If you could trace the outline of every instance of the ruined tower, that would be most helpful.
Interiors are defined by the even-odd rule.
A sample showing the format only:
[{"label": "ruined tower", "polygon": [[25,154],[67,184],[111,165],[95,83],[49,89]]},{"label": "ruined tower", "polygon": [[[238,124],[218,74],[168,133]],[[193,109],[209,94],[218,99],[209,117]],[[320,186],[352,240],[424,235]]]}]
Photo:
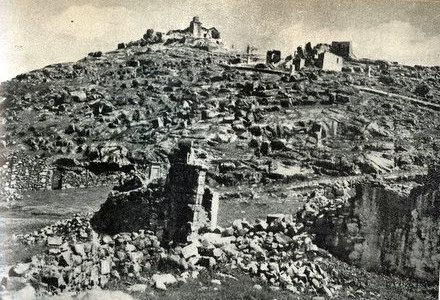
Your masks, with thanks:
[{"label": "ruined tower", "polygon": [[217,219],[218,201],[218,195],[205,186],[206,178],[206,168],[195,163],[194,157],[194,153],[191,142],[179,142],[179,148],[170,159],[171,165],[167,180],[166,200],[167,204],[167,222],[166,226],[169,239],[179,242],[185,242],[192,233],[196,233],[199,229],[205,226],[215,228]]},{"label": "ruined tower", "polygon": [[198,16],[195,16],[191,22],[190,23],[190,28],[189,26],[192,35],[197,38],[203,37],[202,36],[202,24],[200,21]]}]

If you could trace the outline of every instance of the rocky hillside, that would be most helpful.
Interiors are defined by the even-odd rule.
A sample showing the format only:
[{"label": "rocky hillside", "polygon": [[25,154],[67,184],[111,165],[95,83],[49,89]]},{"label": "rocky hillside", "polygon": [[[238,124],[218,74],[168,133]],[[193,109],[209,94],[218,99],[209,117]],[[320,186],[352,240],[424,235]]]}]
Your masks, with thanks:
[{"label": "rocky hillside", "polygon": [[[366,65],[359,62],[346,62],[345,72],[326,72],[316,69],[304,69],[292,77],[285,75],[246,71],[225,64],[239,61],[245,54],[217,48],[213,50],[176,41],[164,43],[149,42],[143,39],[143,43],[124,44],[117,50],[106,53],[94,52],[77,62],[53,65],[21,75],[1,85],[3,133],[1,137],[3,164],[9,161],[9,169],[16,163],[26,164],[27,160],[51,165],[59,158],[75,159],[76,166],[85,164],[95,173],[104,170],[120,171],[123,166],[136,165],[140,167],[153,161],[164,162],[177,137],[191,139],[201,148],[218,181],[229,185],[290,177],[310,179],[323,175],[335,176],[386,173],[423,167],[437,155],[440,145],[438,139],[438,112],[428,108],[420,107],[407,100],[360,91],[360,85],[388,92],[393,90],[434,104],[438,94],[438,69],[392,65],[384,68],[382,64],[372,65],[371,77],[366,77],[363,69]],[[4,170],[2,174],[11,187],[17,187],[22,176]],[[91,162],[104,163],[104,166],[88,166]]]},{"label": "rocky hillside", "polygon": [[[109,283],[121,290],[121,281],[139,288],[143,298],[150,285],[161,291],[177,282],[190,282],[206,270],[218,290],[221,273],[234,282],[232,273],[249,274],[259,283],[253,289],[260,291],[265,284],[274,292],[281,290],[297,297],[352,297],[360,299],[379,299],[385,292],[380,288],[368,290],[369,279],[393,287],[394,294],[403,289],[409,299],[415,290],[424,298],[433,296],[433,287],[385,276],[368,274],[343,264],[318,246],[326,247],[347,261],[361,264],[363,256],[369,253],[351,239],[360,232],[371,239],[368,223],[371,217],[378,223],[387,217],[359,214],[358,209],[369,210],[357,202],[368,196],[369,203],[381,203],[377,210],[381,213],[395,211],[375,197],[375,189],[362,194],[349,194],[353,187],[374,177],[381,187],[390,183],[421,184],[429,166],[437,160],[440,150],[439,87],[440,69],[436,67],[406,66],[380,61],[350,59],[344,62],[342,72],[324,71],[316,67],[307,67],[293,74],[287,68],[288,60],[274,67],[258,57],[247,63],[247,54],[226,49],[223,44],[206,38],[190,39],[170,37],[149,30],[140,41],[118,44],[117,50],[105,53],[93,52],[77,62],[52,65],[19,76],[1,84],[0,191],[2,209],[6,211],[24,200],[19,198],[25,190],[58,189],[118,184],[93,221],[110,232],[96,232],[90,217],[81,216],[46,227],[33,233],[19,235],[17,243],[42,245],[45,253],[33,257],[30,262],[12,267],[3,286],[14,288],[30,282],[42,294],[74,292],[98,286],[107,288]],[[220,194],[219,220],[232,226],[211,228],[190,242],[163,244],[155,232],[138,228],[148,227],[152,215],[162,223],[163,211],[153,206],[162,199],[162,187],[149,184],[153,180],[165,178],[171,163],[170,155],[180,140],[191,147],[191,161],[203,162],[203,175],[194,176],[196,183],[191,188],[197,205],[200,182],[215,188]],[[274,204],[287,210],[287,202],[304,208],[295,219],[296,211],[286,211],[252,222],[234,219],[241,211],[224,206],[259,204],[266,215]],[[167,200],[190,195],[178,186]],[[330,242],[320,235],[327,225],[332,228]],[[426,202],[424,207],[437,210],[438,202]],[[386,227],[383,234],[390,234],[393,238],[383,240],[392,243],[395,235]],[[405,220],[411,219],[411,210],[402,209]],[[426,242],[426,257],[436,251]],[[429,231],[435,222],[426,217]],[[119,218],[122,213],[125,217],[113,222],[106,217]],[[394,247],[376,248],[384,253]],[[340,228],[333,223],[340,221],[345,225]],[[344,240],[337,238],[342,231]],[[399,223],[398,230],[406,225]]]}]

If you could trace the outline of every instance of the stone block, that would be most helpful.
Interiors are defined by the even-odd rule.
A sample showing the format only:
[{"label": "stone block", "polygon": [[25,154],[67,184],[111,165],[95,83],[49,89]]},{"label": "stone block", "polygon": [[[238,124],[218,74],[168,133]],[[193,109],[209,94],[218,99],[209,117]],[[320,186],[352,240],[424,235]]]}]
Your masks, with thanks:
[{"label": "stone block", "polygon": [[51,236],[47,238],[47,245],[50,247],[55,247],[60,246],[63,242],[62,237],[58,236]]},{"label": "stone block", "polygon": [[73,249],[75,254],[79,255],[84,258],[85,257],[86,257],[85,249],[84,248],[84,244],[74,244]]},{"label": "stone block", "polygon": [[111,270],[111,264],[110,260],[101,260],[100,263],[100,273],[101,275],[105,275],[110,274]]},{"label": "stone block", "polygon": [[155,274],[152,276],[152,280],[154,283],[156,288],[163,290],[164,290],[168,289],[166,287],[167,284],[173,284],[177,282],[177,279],[171,274]]},{"label": "stone block", "polygon": [[271,224],[271,223],[276,221],[279,222],[280,222],[284,219],[285,215],[283,214],[268,214],[266,218],[266,220],[267,224]]},{"label": "stone block", "polygon": [[191,244],[182,248],[182,256],[186,259],[188,259],[190,257],[197,256],[199,255],[197,246],[195,244]]}]

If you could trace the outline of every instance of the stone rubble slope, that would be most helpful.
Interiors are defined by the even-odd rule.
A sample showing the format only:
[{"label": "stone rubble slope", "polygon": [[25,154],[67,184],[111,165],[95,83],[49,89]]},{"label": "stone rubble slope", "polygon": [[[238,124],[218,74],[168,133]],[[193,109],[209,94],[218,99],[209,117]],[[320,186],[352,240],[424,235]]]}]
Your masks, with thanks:
[{"label": "stone rubble slope", "polygon": [[[174,276],[179,280],[197,272],[202,268],[226,270],[240,269],[274,287],[280,287],[296,293],[311,290],[330,296],[336,294],[339,286],[334,284],[330,274],[320,266],[322,258],[330,256],[327,252],[317,247],[313,242],[312,237],[304,231],[304,226],[295,222],[290,215],[274,214],[253,224],[245,220],[235,220],[231,227],[203,233],[196,239],[185,245],[179,245],[168,249],[162,247],[157,237],[151,231],[143,231],[117,234],[113,236],[97,234],[91,227],[88,218],[79,216],[44,228],[38,232],[16,237],[23,243],[47,243],[46,254],[34,256],[29,263],[18,264],[10,269],[8,276],[3,279],[3,286],[7,289],[12,288],[17,282],[30,282],[38,287],[40,293],[57,294],[61,292],[78,291],[97,286],[105,287],[109,280],[132,278],[144,283],[149,282],[160,289],[166,289],[166,284],[172,284]],[[153,274],[157,269],[173,270],[175,276],[167,275],[168,279]]]}]

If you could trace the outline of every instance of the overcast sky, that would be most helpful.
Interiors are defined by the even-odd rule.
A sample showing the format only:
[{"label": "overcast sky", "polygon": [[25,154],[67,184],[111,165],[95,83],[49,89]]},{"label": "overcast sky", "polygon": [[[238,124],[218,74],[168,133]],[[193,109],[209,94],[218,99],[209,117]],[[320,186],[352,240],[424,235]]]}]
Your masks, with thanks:
[{"label": "overcast sky", "polygon": [[187,27],[192,17],[198,15],[205,26],[214,26],[221,31],[222,37],[229,45],[242,48],[249,42],[263,50],[281,49],[283,56],[291,53],[296,47],[309,41],[313,43],[337,40],[353,40],[355,54],[359,57],[382,58],[406,64],[440,65],[440,2],[436,1],[316,0],[219,0],[215,1],[201,0],[46,0],[0,0],[0,82],[18,74],[54,63],[78,60],[93,51],[108,51],[116,48],[117,43],[139,39],[148,28],[163,31]]}]

